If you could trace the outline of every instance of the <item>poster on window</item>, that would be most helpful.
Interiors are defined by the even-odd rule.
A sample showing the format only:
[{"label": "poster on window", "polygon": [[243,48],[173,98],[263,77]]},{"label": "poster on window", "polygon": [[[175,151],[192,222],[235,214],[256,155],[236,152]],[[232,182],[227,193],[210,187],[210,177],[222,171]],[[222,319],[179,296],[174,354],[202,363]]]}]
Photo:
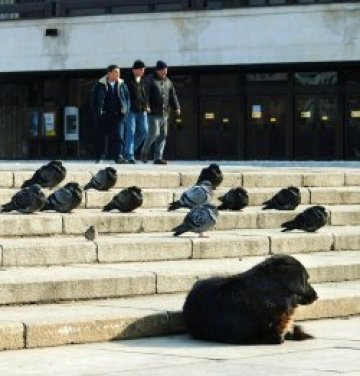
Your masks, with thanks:
[{"label": "poster on window", "polygon": [[263,106],[254,104],[253,106],[252,104],[252,118],[255,119],[260,119],[262,116],[262,107]]},{"label": "poster on window", "polygon": [[44,113],[43,114],[43,122],[44,126],[43,129],[43,135],[47,137],[52,137],[56,135],[55,128],[55,112],[46,112]]}]

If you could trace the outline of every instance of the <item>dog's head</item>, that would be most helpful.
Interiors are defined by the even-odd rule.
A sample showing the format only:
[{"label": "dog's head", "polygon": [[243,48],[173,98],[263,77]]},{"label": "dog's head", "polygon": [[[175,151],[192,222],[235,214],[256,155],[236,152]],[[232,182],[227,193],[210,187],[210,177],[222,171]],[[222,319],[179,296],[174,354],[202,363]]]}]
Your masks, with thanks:
[{"label": "dog's head", "polygon": [[298,305],[305,305],[313,303],[318,298],[316,292],[309,283],[309,275],[302,263],[293,257],[288,255],[276,255],[266,260],[265,263],[268,267],[271,274],[279,288],[283,291],[287,291],[291,297],[293,304]]}]

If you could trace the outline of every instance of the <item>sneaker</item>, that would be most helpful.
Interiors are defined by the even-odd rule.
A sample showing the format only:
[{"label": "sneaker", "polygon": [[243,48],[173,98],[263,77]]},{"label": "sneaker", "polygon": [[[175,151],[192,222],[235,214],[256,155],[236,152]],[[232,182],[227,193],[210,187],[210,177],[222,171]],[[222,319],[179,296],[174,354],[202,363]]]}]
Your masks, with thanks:
[{"label": "sneaker", "polygon": [[165,165],[168,163],[166,160],[162,159],[156,159],[158,160],[154,160],[154,164]]},{"label": "sneaker", "polygon": [[97,164],[102,164],[103,162],[103,160],[101,159],[99,159],[94,162]]},{"label": "sneaker", "polygon": [[125,161],[125,163],[130,164],[136,164],[136,161],[133,159]]},{"label": "sneaker", "polygon": [[119,158],[115,159],[115,163],[118,164],[125,164],[127,161],[122,157],[117,157]]}]

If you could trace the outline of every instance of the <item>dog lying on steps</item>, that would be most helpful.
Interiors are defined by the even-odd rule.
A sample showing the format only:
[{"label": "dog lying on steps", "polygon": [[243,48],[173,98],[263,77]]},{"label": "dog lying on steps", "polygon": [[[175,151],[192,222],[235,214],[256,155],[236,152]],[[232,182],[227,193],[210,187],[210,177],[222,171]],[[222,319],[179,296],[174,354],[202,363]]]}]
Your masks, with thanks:
[{"label": "dog lying on steps", "polygon": [[258,264],[246,272],[229,277],[217,277],[197,281],[187,296],[183,309],[184,319],[192,336],[197,339],[208,340],[226,343],[243,344],[281,344],[285,339],[302,340],[313,337],[302,331],[301,327],[293,324],[292,318],[298,305],[307,305],[313,303],[317,298],[316,292],[308,282],[309,276],[303,265],[292,256],[284,255],[275,255]]}]

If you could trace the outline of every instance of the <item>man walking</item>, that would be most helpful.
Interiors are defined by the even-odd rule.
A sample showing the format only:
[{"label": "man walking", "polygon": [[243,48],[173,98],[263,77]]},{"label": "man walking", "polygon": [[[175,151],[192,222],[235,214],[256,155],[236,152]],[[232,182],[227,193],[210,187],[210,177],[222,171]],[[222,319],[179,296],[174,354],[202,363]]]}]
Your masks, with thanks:
[{"label": "man walking", "polygon": [[180,107],[176,92],[172,82],[167,76],[168,70],[167,64],[163,61],[158,61],[154,73],[146,77],[146,85],[150,108],[149,117],[149,131],[142,150],[141,159],[146,163],[148,159],[148,155],[151,147],[154,143],[154,164],[168,164],[163,158],[164,149],[166,144],[169,112],[171,106],[175,111],[178,117],[180,114]]},{"label": "man walking", "polygon": [[135,60],[132,71],[126,83],[128,87],[130,95],[130,100],[131,104],[125,128],[125,157],[126,163],[134,164],[135,160],[134,153],[143,142],[147,136],[148,132],[148,125],[147,112],[149,109],[148,101],[143,78],[145,71],[145,66],[144,62],[140,60]]},{"label": "man walking", "polygon": [[98,140],[97,151],[98,155],[97,164],[106,158],[106,142],[108,139],[108,155],[114,159],[116,163],[122,163],[122,159],[120,155],[120,127],[129,110],[130,102],[128,90],[126,85],[120,77],[120,68],[116,65],[109,65],[107,69],[107,74],[98,80],[95,86],[93,94],[93,109],[98,128]]}]

